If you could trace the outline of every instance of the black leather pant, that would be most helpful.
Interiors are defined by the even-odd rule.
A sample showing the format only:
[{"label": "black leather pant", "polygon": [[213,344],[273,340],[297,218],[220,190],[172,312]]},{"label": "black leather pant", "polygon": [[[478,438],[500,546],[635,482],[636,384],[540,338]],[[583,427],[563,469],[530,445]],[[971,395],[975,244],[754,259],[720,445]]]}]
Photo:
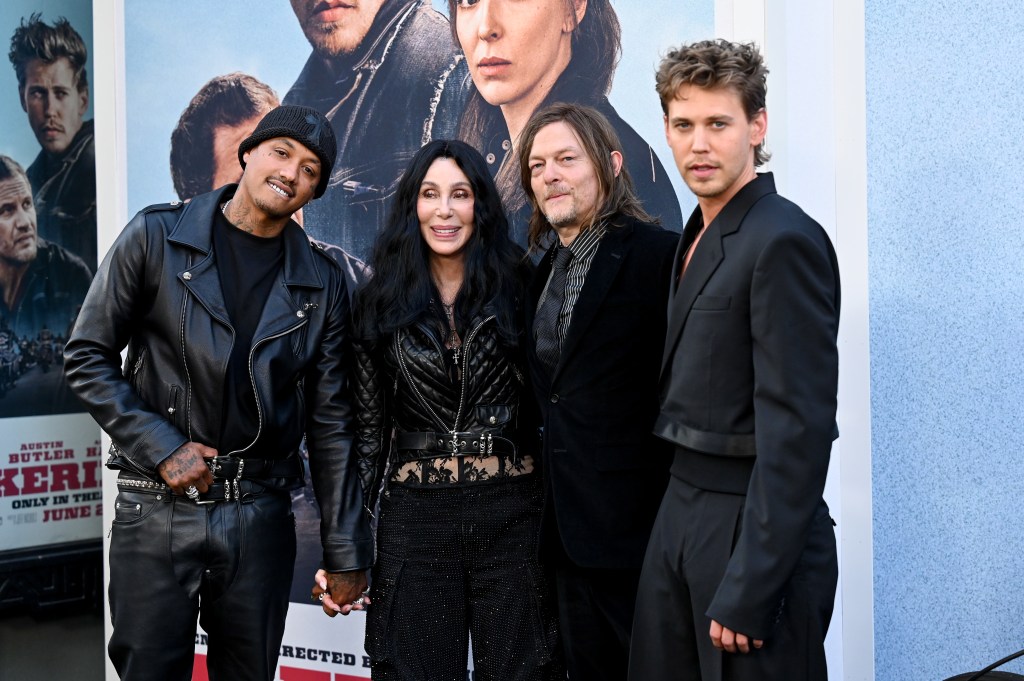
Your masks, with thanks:
[{"label": "black leather pant", "polygon": [[121,680],[189,680],[192,675],[197,618],[208,635],[207,666],[210,680],[245,679],[254,681],[274,679],[286,615],[296,547],[294,525],[288,493],[266,492],[238,501],[199,505],[183,497],[158,492],[121,490],[117,495],[109,555],[110,584],[109,595],[113,632],[107,649]]}]

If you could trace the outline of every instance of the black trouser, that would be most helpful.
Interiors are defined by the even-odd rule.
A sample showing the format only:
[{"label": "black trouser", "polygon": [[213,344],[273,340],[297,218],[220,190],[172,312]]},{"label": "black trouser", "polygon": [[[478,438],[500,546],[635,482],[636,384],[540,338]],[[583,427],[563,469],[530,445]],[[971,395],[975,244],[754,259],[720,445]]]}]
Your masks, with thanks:
[{"label": "black trouser", "polygon": [[548,584],[536,557],[542,493],[534,474],[486,483],[413,487],[392,484],[381,500],[377,544],[366,633],[366,650],[372,661],[372,678],[377,681],[465,681],[469,640],[471,636],[476,681],[546,681],[565,677],[557,656],[557,627]]},{"label": "black trouser", "polygon": [[604,569],[583,567],[573,564],[564,552],[556,558],[555,577],[559,619],[569,681],[623,681],[626,677],[636,593],[640,574],[640,569]]},{"label": "black trouser", "polygon": [[[122,681],[161,680],[189,680],[192,675],[197,616],[208,637],[207,666],[210,680],[246,679],[252,681],[273,680],[285,624],[295,551],[295,535],[289,495],[284,492],[263,492],[242,500],[200,505],[184,497],[161,493],[121,490],[117,496],[110,546],[110,606],[113,630],[107,651]],[[243,492],[263,489],[243,480]]]},{"label": "black trouser", "polygon": [[823,502],[809,529],[808,540],[783,594],[785,605],[764,646],[747,654],[723,652],[714,648],[709,635],[710,618],[705,614],[723,577],[733,549],[746,496],[700,489],[672,476],[648,544],[638,595],[629,668],[629,681],[823,681],[828,677],[823,644],[831,617],[838,574],[833,523]]}]

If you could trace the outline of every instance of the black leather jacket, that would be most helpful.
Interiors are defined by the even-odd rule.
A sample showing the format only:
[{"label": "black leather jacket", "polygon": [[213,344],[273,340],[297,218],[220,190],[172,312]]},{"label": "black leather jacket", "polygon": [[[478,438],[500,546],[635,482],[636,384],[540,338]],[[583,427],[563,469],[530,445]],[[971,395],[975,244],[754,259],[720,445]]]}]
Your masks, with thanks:
[{"label": "black leather jacket", "polygon": [[91,273],[97,268],[96,176],[95,171],[94,122],[90,120],[84,122],[67,149],[57,157],[42,150],[26,171],[32,188],[39,236],[66,249],[83,260]]},{"label": "black leather jacket", "polygon": [[[117,446],[107,466],[156,478],[156,466],[188,440],[214,446],[220,440],[223,384],[234,333],[226,314],[212,244],[213,215],[234,192],[235,184],[220,190],[194,198],[190,203],[151,206],[138,214],[124,229],[99,268],[65,351],[65,372],[69,385]],[[250,364],[261,424],[271,422],[289,439],[288,453],[298,449],[304,431],[307,437],[311,475],[321,508],[325,566],[330,572],[371,566],[372,544],[351,444],[349,387],[347,383],[349,306],[344,277],[338,265],[313,244],[294,222],[284,231],[285,259],[254,335]],[[127,345],[128,353],[123,375],[119,353]]]},{"label": "black leather jacket", "polygon": [[304,227],[312,237],[334,244],[360,259],[367,260],[378,232],[383,228],[388,207],[403,171],[420,147],[431,140],[453,138],[466,95],[467,68],[462,53],[455,47],[447,19],[424,0],[385,0],[361,45],[350,55],[329,62],[314,51],[283,100],[285,104],[303,104],[318,109],[331,120],[338,143],[338,156],[324,197],[304,207]]},{"label": "black leather jacket", "polygon": [[383,339],[372,348],[365,342],[354,341],[356,418],[355,446],[368,508],[373,509],[391,458],[391,430],[397,433],[430,431],[442,433],[463,432],[500,436],[514,441],[520,455],[537,456],[536,411],[525,383],[524,356],[520,350],[507,348],[500,340],[494,316],[474,320],[462,338],[461,383],[452,383],[443,355],[443,342],[437,329],[420,322]]},{"label": "black leather jacket", "polygon": [[80,258],[55,244],[39,239],[37,255],[29,266],[22,284],[23,290],[13,308],[9,308],[0,299],[0,329],[9,329],[19,338],[34,339],[42,328],[46,327],[55,334],[65,335],[84,297],[91,281],[91,271]]}]

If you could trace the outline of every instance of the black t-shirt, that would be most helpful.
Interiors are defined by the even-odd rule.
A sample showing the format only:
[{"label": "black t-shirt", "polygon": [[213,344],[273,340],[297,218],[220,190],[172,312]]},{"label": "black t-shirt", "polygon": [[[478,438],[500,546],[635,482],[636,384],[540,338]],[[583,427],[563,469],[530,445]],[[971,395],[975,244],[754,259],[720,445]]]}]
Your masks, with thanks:
[{"label": "black t-shirt", "polygon": [[257,442],[249,447],[261,425],[248,363],[253,340],[265,303],[284,261],[284,237],[263,238],[245,232],[231,224],[221,212],[217,210],[213,231],[213,247],[227,313],[236,334],[224,381],[221,439],[218,445],[218,454],[225,455],[244,449],[239,455],[249,458],[279,458],[289,453],[281,449],[280,433],[270,432],[265,421]]}]

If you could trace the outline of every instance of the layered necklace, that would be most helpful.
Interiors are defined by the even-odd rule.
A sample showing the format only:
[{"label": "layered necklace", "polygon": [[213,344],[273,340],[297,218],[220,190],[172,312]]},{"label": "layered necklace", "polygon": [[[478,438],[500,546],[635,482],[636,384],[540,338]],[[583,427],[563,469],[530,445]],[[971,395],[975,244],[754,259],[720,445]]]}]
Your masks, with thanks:
[{"label": "layered necklace", "polygon": [[452,351],[455,366],[458,367],[460,360],[462,342],[457,332],[454,312],[455,302],[458,296],[461,286],[451,291],[451,287],[446,291],[444,287],[439,283],[434,281],[441,299],[441,305],[444,311],[448,326],[448,335],[445,341],[446,348]]}]

